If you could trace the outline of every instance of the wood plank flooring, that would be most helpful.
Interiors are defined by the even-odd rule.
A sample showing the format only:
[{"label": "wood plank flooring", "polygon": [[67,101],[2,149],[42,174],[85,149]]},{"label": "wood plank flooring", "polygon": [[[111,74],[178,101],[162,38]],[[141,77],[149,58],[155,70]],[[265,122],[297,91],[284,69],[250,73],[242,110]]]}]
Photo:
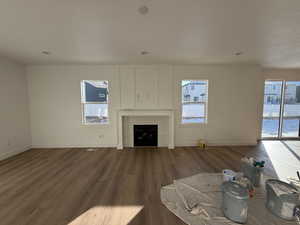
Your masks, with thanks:
[{"label": "wood plank flooring", "polygon": [[128,225],[180,225],[184,224],[161,204],[159,192],[161,185],[172,183],[173,179],[180,178],[203,172],[219,172],[224,168],[239,169],[240,158],[246,155],[266,160],[268,165],[266,169],[267,173],[274,175],[274,171],[266,153],[260,145],[256,147],[221,147],[211,148],[205,151],[195,148],[179,148],[175,150],[161,149],[139,149],[118,151],[113,149],[100,149],[96,151],[89,152],[84,149],[37,149],[28,151],[16,156],[0,162],[0,225],[7,225]]}]

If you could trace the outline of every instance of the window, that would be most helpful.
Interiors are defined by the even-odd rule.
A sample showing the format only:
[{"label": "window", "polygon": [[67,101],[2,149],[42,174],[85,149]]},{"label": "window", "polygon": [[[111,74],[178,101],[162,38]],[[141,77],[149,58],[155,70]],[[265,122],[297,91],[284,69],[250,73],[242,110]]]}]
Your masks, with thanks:
[{"label": "window", "polygon": [[83,123],[86,124],[108,124],[109,120],[108,113],[108,98],[109,94],[108,89],[108,81],[85,80],[81,82],[81,98],[83,117]]},{"label": "window", "polygon": [[[182,93],[182,115],[181,122],[182,124],[197,123],[206,123],[207,121],[207,113],[208,91],[208,81],[206,80],[183,80],[181,81]],[[185,91],[189,86],[192,91],[187,96],[185,93]]]},{"label": "window", "polygon": [[262,138],[271,138],[275,139],[284,138],[300,138],[300,81],[271,80],[267,80],[265,83],[264,101],[262,129]]}]

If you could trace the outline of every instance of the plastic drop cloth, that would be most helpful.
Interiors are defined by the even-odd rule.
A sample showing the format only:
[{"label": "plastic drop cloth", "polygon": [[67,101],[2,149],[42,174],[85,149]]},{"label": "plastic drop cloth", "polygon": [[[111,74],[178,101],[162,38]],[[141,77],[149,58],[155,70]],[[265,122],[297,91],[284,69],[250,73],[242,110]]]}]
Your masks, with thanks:
[{"label": "plastic drop cloth", "polygon": [[[224,217],[221,206],[222,202],[222,198],[221,185],[223,181],[223,175],[214,173],[212,174],[199,174],[186,178],[174,180],[173,184],[161,187],[161,201],[168,209],[188,225],[237,225],[237,224]],[[264,185],[260,188],[256,188],[255,196],[249,200],[248,205],[249,206],[248,213],[248,220],[246,224],[253,225],[274,225],[297,224],[293,221],[285,221],[271,214],[265,207],[265,198]]]}]

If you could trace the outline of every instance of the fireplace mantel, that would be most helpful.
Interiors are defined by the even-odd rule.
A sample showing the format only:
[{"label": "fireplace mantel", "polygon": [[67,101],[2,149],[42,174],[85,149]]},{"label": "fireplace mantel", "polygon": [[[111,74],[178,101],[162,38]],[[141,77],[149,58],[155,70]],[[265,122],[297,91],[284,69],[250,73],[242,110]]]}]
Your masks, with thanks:
[{"label": "fireplace mantel", "polygon": [[124,117],[135,116],[152,116],[150,117],[157,116],[163,116],[168,117],[168,121],[169,121],[168,125],[169,129],[169,141],[168,148],[170,149],[174,149],[174,111],[172,110],[120,110],[118,113],[118,142],[117,149],[123,149],[123,119]]}]

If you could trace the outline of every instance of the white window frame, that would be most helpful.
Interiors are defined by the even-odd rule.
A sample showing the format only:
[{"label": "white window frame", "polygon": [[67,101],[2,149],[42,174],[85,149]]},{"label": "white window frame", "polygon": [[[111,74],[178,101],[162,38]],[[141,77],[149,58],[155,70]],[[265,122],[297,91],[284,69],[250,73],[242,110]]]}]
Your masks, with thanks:
[{"label": "white window frame", "polygon": [[[208,123],[208,106],[209,84],[209,80],[205,79],[184,79],[180,80],[180,125],[185,126],[186,126],[193,125],[191,126],[198,125],[204,125]],[[183,93],[182,82],[185,81],[199,81],[206,82],[207,84],[207,88],[206,92],[207,98],[206,96],[206,101],[204,104],[204,111],[205,115],[204,120],[203,122],[195,122],[183,123],[183,111],[182,113],[183,106],[182,108],[183,102]]]},{"label": "white window frame", "polygon": [[[289,82],[299,82],[300,80],[294,79],[266,79],[264,82],[264,98],[265,96],[265,88],[266,82],[281,82],[282,87],[281,85],[280,96],[281,96],[279,114],[278,118],[279,122],[278,131],[277,130],[278,135],[273,137],[269,137],[263,136],[263,131],[262,133],[263,126],[263,122],[265,118],[269,118],[267,117],[262,116],[260,127],[260,140],[299,140],[300,138],[298,137],[286,137],[282,135],[284,118],[285,103],[284,103],[286,95],[286,83]],[[263,98],[262,109],[262,115],[264,112],[264,100]]]},{"label": "white window frame", "polygon": [[[109,100],[109,81],[107,80],[82,80],[80,83],[81,94],[81,98],[80,100],[81,104],[82,120],[82,124],[85,125],[97,125],[104,126],[109,125],[110,121]],[[95,82],[95,81],[102,82],[104,81],[107,82],[107,92],[108,90],[107,99],[107,119],[108,117],[107,122],[103,122],[103,123],[100,122],[90,123],[86,121],[85,112],[85,104],[105,104],[102,102],[89,102],[85,101],[85,86],[84,84],[86,81]]]}]

